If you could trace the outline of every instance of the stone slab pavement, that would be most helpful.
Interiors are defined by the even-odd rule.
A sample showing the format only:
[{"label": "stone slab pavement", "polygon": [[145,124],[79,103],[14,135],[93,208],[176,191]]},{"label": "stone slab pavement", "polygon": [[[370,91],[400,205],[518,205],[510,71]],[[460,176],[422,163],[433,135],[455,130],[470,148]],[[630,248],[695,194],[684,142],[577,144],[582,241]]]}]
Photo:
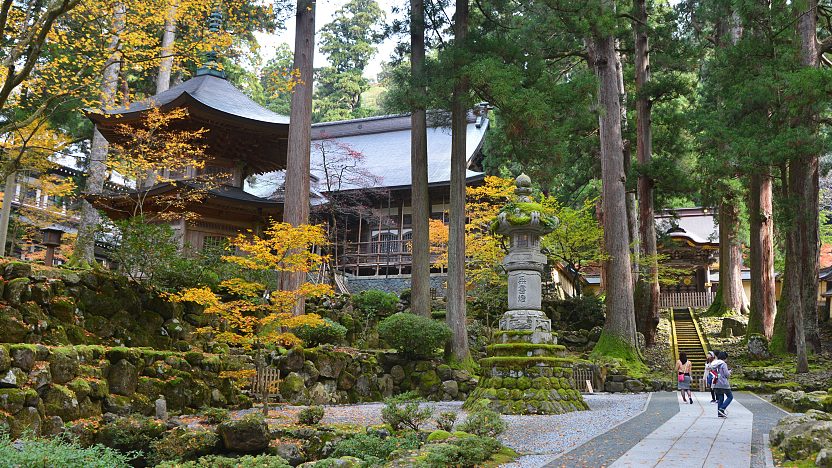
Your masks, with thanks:
[{"label": "stone slab pavement", "polygon": [[644,412],[575,448],[550,462],[546,467],[598,467],[633,468],[638,467],[763,468],[771,466],[769,450],[764,436],[787,413],[753,394],[736,392],[734,400],[728,409],[728,419],[717,418],[715,405],[710,403],[710,395],[706,393],[694,393],[694,405],[683,404],[678,393],[653,393]]},{"label": "stone slab pavement", "polygon": [[660,426],[613,463],[609,468],[664,467],[751,467],[751,451],[752,431],[754,414],[735,399],[727,410],[728,418],[718,418],[716,408],[704,394],[697,394],[692,405],[679,400],[680,410],[678,414]]}]

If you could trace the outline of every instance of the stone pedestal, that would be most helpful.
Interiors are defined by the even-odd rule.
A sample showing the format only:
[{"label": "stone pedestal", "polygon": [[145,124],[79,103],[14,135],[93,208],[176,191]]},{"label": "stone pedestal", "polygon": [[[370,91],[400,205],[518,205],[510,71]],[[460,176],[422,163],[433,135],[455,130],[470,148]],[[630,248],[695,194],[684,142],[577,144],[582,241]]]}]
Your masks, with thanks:
[{"label": "stone pedestal", "polygon": [[515,212],[503,210],[497,220],[497,232],[510,238],[510,249],[502,264],[508,274],[508,309],[501,318],[494,343],[487,347],[488,357],[480,361],[483,374],[478,386],[463,405],[467,408],[485,398],[491,408],[504,414],[555,414],[588,409],[580,393],[572,387],[571,379],[574,360],[565,357],[565,347],[557,344],[557,335],[551,332],[551,322],[541,310],[541,278],[547,259],[540,251],[540,237],[551,230],[556,220],[542,218],[538,211],[521,212],[520,206],[533,207],[530,198],[530,180],[522,174],[516,181],[517,207]]}]

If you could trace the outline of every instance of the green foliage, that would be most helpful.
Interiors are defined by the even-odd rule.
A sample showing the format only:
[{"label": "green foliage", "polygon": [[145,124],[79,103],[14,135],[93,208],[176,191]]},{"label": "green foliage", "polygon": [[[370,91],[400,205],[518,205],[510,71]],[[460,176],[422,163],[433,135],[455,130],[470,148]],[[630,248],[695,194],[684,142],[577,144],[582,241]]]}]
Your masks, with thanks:
[{"label": "green foliage", "polygon": [[167,429],[166,425],[162,422],[153,418],[133,414],[123,417],[119,417],[101,427],[96,437],[97,442],[108,447],[124,451],[136,450],[148,453],[151,443],[160,438]]},{"label": "green foliage", "polygon": [[[399,298],[393,293],[389,293],[384,291],[371,289],[360,292],[352,296],[352,302],[355,307],[368,317],[376,317],[380,318],[389,316],[395,312],[399,302]],[[404,292],[402,297],[404,298]]]},{"label": "green foliage", "polygon": [[478,406],[468,417],[463,423],[459,425],[459,430],[468,433],[483,437],[497,437],[505,432],[507,425],[500,415],[494,411],[485,407]]},{"label": "green foliage", "polygon": [[198,429],[192,429],[184,427],[178,427],[164,434],[162,438],[151,442],[151,460],[157,464],[166,461],[182,461],[193,460],[211,453],[215,450],[219,442],[219,437],[214,430]]},{"label": "green foliage", "polygon": [[437,349],[443,346],[450,337],[452,333],[446,324],[427,318],[408,313],[397,313],[381,321],[378,326],[379,337],[402,354],[409,357],[431,356],[435,354]]},{"label": "green foliage", "polygon": [[369,80],[363,77],[363,72],[376,50],[376,46],[383,37],[381,29],[385,14],[375,0],[351,0],[333,14],[333,21],[325,25],[320,32],[320,51],[328,57],[329,66],[320,69],[317,73],[314,115],[315,121],[332,121],[367,116],[361,113],[361,95],[369,89]]},{"label": "green foliage", "polygon": [[115,226],[111,233],[114,239],[114,247],[111,252],[118,265],[119,271],[135,280],[143,279],[153,285],[159,272],[178,258],[178,246],[173,229],[168,224],[145,222],[141,216],[113,222]]},{"label": "green foliage", "polygon": [[439,429],[450,432],[453,431],[454,426],[457,419],[457,413],[453,412],[441,412],[436,419],[436,424]]},{"label": "green foliage", "polygon": [[[590,294],[585,294],[577,297],[571,297],[563,300],[549,301],[544,301],[544,309],[551,318],[565,329],[570,330],[575,330],[584,329],[589,330],[596,326],[603,325],[605,317],[603,298]],[[552,311],[557,312],[557,317],[553,316]]]},{"label": "green foliage", "polygon": [[131,452],[125,454],[101,445],[94,445],[90,447],[82,447],[75,441],[62,439],[58,437],[25,439],[18,443],[13,441],[6,435],[0,435],[0,466],[9,467],[50,467],[73,468],[130,468],[129,460],[136,454]]},{"label": "green foliage", "polygon": [[421,443],[418,433],[408,432],[400,436],[383,438],[374,434],[359,434],[339,441],[335,446],[332,455],[334,457],[353,456],[361,459],[366,462],[370,466],[381,466],[391,453],[398,450],[410,450],[418,448]]},{"label": "green foliage", "polygon": [[157,465],[156,468],[292,468],[286,460],[276,455],[264,455],[254,456],[248,455],[238,458],[234,458],[216,455],[209,455],[200,458],[194,461],[181,462],[167,462]]},{"label": "green foliage", "polygon": [[291,87],[290,83],[292,79],[293,65],[293,54],[288,44],[282,43],[275,48],[275,55],[262,69],[260,79],[260,84],[263,90],[265,98],[264,105],[271,110],[279,114],[289,116],[291,108]]},{"label": "green foliage", "polygon": [[201,409],[199,414],[204,418],[205,423],[210,424],[217,424],[221,423],[230,419],[230,415],[228,409],[220,408],[208,407]]},{"label": "green foliage", "polygon": [[344,326],[326,317],[323,324],[313,325],[304,324],[291,329],[292,333],[303,341],[305,345],[310,347],[322,344],[340,344],[346,336],[348,330]]},{"label": "green foliage", "polygon": [[446,443],[427,445],[427,454],[424,460],[425,465],[429,467],[449,466],[460,467],[473,467],[480,466],[501,449],[502,445],[496,439],[488,437],[468,436],[450,440]]},{"label": "green foliage", "polygon": [[324,415],[324,407],[315,405],[314,406],[310,406],[299,411],[297,416],[299,424],[306,425],[314,425],[319,423],[323,419]]},{"label": "green foliage", "polygon": [[385,406],[382,410],[382,420],[387,424],[395,431],[406,429],[418,431],[421,425],[431,418],[432,414],[432,410],[428,407],[422,407],[420,404],[421,399],[413,392],[408,392],[385,399]]}]

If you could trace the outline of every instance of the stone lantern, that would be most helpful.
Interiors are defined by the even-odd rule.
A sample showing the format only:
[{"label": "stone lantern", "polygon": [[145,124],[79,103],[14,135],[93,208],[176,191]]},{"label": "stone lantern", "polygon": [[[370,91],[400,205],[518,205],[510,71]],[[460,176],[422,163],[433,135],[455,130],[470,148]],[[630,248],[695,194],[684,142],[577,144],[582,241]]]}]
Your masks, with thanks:
[{"label": "stone lantern", "polygon": [[542,279],[547,260],[540,247],[540,238],[557,227],[557,219],[540,214],[541,206],[531,200],[531,179],[523,173],[516,180],[515,200],[503,208],[492,226],[495,233],[509,237],[509,251],[502,263],[508,277],[508,309],[499,320],[499,331],[495,333],[496,342],[487,347],[488,357],[480,361],[483,375],[477,387],[469,396],[464,407],[487,402],[489,407],[504,414],[555,414],[588,409],[580,393],[573,388],[572,377],[573,359],[565,357],[565,347],[557,344],[557,336],[551,332],[551,322],[542,311]]},{"label": "stone lantern", "polygon": [[61,245],[61,239],[64,231],[61,227],[53,225],[46,228],[42,229],[42,239],[41,244],[46,247],[46,253],[44,261],[46,266],[53,266],[55,248]]}]

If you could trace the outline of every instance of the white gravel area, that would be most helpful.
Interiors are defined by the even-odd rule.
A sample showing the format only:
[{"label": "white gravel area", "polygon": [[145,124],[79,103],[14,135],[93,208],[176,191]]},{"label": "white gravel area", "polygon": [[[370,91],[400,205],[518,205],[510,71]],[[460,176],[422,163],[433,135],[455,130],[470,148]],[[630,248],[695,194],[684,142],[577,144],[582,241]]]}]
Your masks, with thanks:
[{"label": "white gravel area", "polygon": [[508,423],[508,430],[501,439],[507,445],[522,455],[517,461],[503,466],[507,468],[536,468],[544,466],[560,454],[582,444],[640,413],[644,408],[648,397],[648,393],[636,394],[601,394],[583,395],[591,410],[587,411],[545,416],[503,416]]},{"label": "white gravel area", "polygon": [[[560,454],[583,443],[640,413],[644,408],[649,394],[600,394],[583,395],[591,410],[555,415],[516,416],[510,415],[503,416],[509,426],[506,432],[501,438],[502,442],[522,455],[516,462],[506,465],[507,468],[537,468],[545,465]],[[327,406],[323,423],[344,423],[368,426],[382,423],[380,415],[383,404],[379,403]],[[461,408],[462,402],[423,403],[433,409],[435,416],[444,411],[452,411],[460,413],[458,422],[464,421],[465,413]],[[429,429],[435,427],[431,420],[424,429]]]}]

